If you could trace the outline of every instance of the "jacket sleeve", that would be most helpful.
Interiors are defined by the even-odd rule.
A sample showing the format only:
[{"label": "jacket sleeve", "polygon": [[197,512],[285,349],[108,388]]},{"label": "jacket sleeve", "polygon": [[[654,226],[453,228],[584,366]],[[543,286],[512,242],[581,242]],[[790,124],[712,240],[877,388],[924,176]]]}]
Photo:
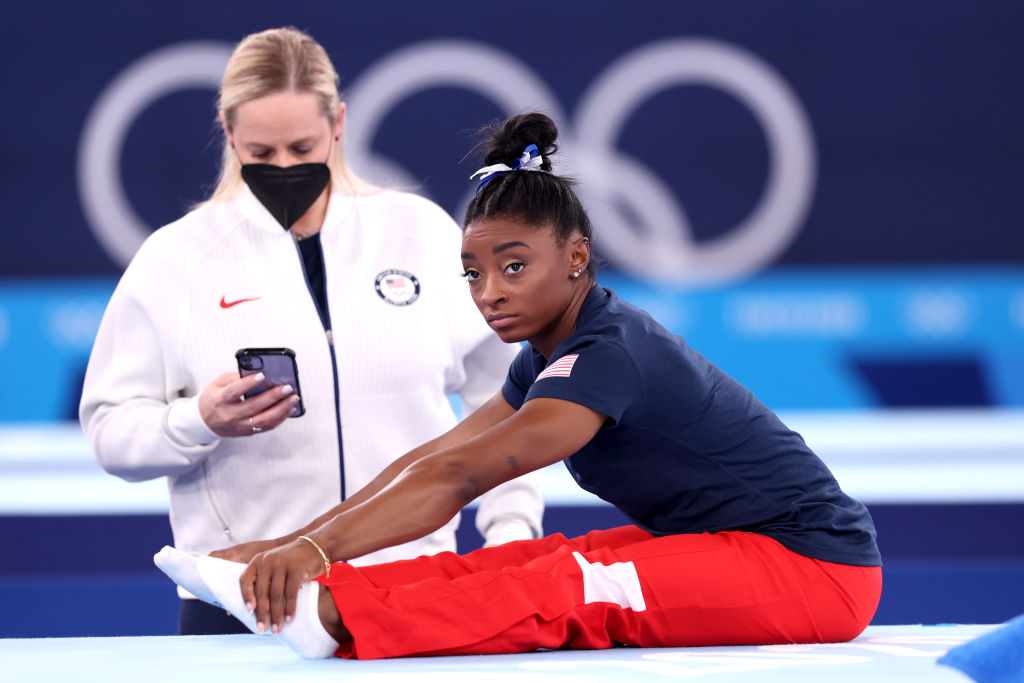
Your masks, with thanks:
[{"label": "jacket sleeve", "polygon": [[175,370],[177,341],[184,315],[171,300],[163,299],[174,288],[151,281],[141,249],[113,293],[100,325],[87,368],[79,410],[80,421],[95,458],[104,470],[129,481],[139,481],[184,473],[194,468],[217,446],[218,438],[205,424],[199,414],[198,396],[184,394],[181,370]]}]

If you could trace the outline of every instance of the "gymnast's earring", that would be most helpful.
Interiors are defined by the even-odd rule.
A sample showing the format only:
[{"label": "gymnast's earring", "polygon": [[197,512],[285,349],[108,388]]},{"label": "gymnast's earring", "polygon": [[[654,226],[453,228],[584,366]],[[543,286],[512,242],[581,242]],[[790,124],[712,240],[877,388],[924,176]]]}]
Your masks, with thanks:
[{"label": "gymnast's earring", "polygon": [[572,278],[576,279],[579,278],[580,275],[582,271],[582,269],[576,271],[572,274]]}]

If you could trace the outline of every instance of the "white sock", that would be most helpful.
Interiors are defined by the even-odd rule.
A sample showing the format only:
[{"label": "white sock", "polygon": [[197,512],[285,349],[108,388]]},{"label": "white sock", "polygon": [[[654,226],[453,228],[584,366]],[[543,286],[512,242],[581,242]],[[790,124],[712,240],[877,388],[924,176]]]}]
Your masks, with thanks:
[{"label": "white sock", "polygon": [[297,596],[297,607],[293,620],[285,625],[277,636],[302,657],[308,659],[331,658],[340,646],[326,630],[320,620],[318,607],[320,588],[320,584],[313,582],[306,582],[301,587]]},{"label": "white sock", "polygon": [[[254,612],[250,612],[245,606],[239,583],[240,577],[247,565],[243,563],[238,563],[204,555],[196,558],[196,569],[215,600],[212,604],[219,605],[228,611],[254,633],[258,633],[256,618]],[[270,634],[269,625],[268,627],[262,635]]]},{"label": "white sock", "polygon": [[[292,621],[284,625],[278,637],[302,657],[307,659],[326,658],[332,657],[339,645],[328,633],[320,621],[318,610],[319,591],[320,585],[314,582],[306,582],[301,586],[297,596],[296,611]],[[258,633],[255,614],[246,609],[238,581],[246,565],[207,556],[201,556],[195,559],[198,572],[220,605],[229,611],[254,633]],[[263,635],[271,634],[268,623]]]},{"label": "white sock", "polygon": [[218,606],[222,606],[216,599],[205,582],[200,575],[197,568],[197,557],[169,546],[164,546],[154,557],[154,563],[178,585],[205,602]]}]

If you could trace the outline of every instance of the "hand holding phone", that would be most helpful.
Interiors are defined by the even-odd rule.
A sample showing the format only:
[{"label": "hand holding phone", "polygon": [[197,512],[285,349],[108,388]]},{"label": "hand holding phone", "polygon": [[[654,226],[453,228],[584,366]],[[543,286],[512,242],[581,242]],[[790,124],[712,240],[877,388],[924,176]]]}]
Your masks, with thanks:
[{"label": "hand holding phone", "polygon": [[244,377],[261,372],[265,375],[265,381],[244,394],[244,398],[251,398],[276,386],[291,385],[300,399],[291,409],[288,417],[298,417],[304,414],[304,408],[301,398],[295,352],[287,348],[245,348],[237,350],[236,357],[240,376]]}]

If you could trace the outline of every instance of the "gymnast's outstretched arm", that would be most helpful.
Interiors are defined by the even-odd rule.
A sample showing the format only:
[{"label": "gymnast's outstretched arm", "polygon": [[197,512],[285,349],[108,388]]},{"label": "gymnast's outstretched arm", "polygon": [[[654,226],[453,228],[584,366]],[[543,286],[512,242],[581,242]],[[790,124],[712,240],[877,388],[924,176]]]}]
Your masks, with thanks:
[{"label": "gymnast's outstretched arm", "polygon": [[313,532],[341,513],[366,501],[386,486],[411,464],[427,455],[465,442],[511,416],[515,412],[499,392],[444,434],[416,448],[394,461],[369,483],[357,492],[295,532],[277,538],[243,543],[210,553],[214,557],[237,562],[248,563],[258,553],[285,545]]},{"label": "gymnast's outstretched arm", "polygon": [[[499,394],[473,415],[487,410],[479,420],[468,418],[461,433],[458,426],[440,438],[403,456],[358,494],[295,534],[295,540],[254,556],[240,579],[242,595],[247,607],[255,611],[258,624],[268,624],[275,633],[295,614],[295,597],[303,583],[325,572],[324,560],[317,548],[322,549],[331,562],[343,561],[424,536],[441,527],[464,506],[494,486],[568,457],[589,442],[605,422],[605,416],[581,405],[558,399],[537,398],[527,402],[515,412]],[[505,418],[493,423],[494,417],[503,414]],[[488,423],[490,427],[479,431],[479,425]],[[313,543],[297,538],[306,535]]]}]

